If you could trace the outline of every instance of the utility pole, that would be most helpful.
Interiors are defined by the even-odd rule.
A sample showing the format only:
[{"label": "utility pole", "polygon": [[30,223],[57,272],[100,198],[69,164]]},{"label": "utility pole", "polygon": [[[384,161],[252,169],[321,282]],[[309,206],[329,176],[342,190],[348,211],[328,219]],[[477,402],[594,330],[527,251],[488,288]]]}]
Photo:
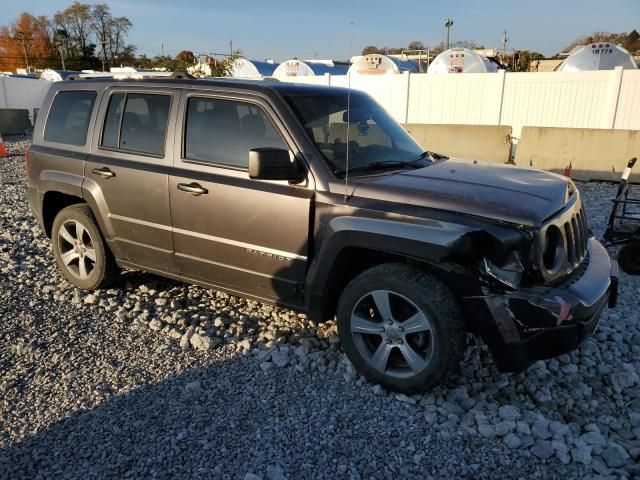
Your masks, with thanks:
[{"label": "utility pole", "polygon": [[229,43],[230,49],[230,56],[233,56],[234,52],[233,51],[233,43],[231,39],[230,39]]},{"label": "utility pole", "polygon": [[31,37],[27,37],[24,32],[16,32],[15,37],[15,39],[21,41],[22,44],[26,67],[27,72],[30,70],[27,52],[26,43],[31,40]]},{"label": "utility pole", "polygon": [[447,17],[444,25],[446,28],[446,49],[448,50],[450,47],[450,30],[454,23],[454,21],[448,17]]},{"label": "utility pole", "polygon": [[64,51],[62,44],[63,43],[58,42],[54,44],[57,48],[60,54],[61,58],[61,62],[62,70],[66,70],[65,66]]}]

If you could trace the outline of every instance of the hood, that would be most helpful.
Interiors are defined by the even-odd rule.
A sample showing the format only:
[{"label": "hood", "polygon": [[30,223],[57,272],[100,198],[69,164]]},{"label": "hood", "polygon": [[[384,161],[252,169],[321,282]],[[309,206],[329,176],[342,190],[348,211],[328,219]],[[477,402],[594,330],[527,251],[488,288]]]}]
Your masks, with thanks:
[{"label": "hood", "polygon": [[565,177],[544,171],[501,164],[481,163],[457,159],[448,159],[417,170],[404,170],[388,175],[361,177],[352,177],[354,196],[450,211],[535,227],[541,225],[544,220],[558,211],[566,204],[573,189],[572,182]]}]

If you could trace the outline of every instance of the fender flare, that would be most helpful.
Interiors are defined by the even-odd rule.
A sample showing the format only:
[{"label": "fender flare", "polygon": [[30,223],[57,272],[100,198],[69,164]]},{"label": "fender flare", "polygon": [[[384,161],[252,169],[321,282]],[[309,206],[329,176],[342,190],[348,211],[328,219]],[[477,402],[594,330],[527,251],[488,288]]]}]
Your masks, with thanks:
[{"label": "fender flare", "polygon": [[327,285],[337,257],[345,248],[356,247],[400,255],[432,264],[436,266],[458,249],[466,234],[476,231],[475,227],[434,220],[424,220],[417,223],[401,222],[397,220],[341,216],[332,219],[324,228],[320,247],[308,271],[305,289],[305,303],[308,304],[310,296],[321,294],[327,290]]},{"label": "fender flare", "polygon": [[426,263],[448,275],[461,273],[461,271],[450,271],[451,266],[461,259],[483,254],[486,248],[503,250],[522,240],[522,234],[515,228],[482,222],[472,219],[462,222],[454,222],[443,220],[418,219],[413,222],[391,218],[373,218],[340,216],[332,219],[324,226],[318,249],[308,271],[304,292],[304,302],[310,314],[315,317],[318,309],[324,308],[325,298],[331,286],[329,284],[336,260],[344,249],[352,247],[374,250],[410,258],[422,263]]}]

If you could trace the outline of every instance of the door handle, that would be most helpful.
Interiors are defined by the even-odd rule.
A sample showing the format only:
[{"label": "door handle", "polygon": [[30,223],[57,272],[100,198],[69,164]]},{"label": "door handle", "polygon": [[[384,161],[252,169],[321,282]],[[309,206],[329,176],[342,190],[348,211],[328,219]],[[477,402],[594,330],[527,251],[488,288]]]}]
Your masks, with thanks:
[{"label": "door handle", "polygon": [[198,184],[194,182],[190,184],[180,183],[177,184],[177,189],[191,194],[197,196],[204,194],[208,194],[208,190],[202,187]]},{"label": "door handle", "polygon": [[92,169],[92,173],[108,179],[109,178],[115,177],[116,174],[107,167],[103,167],[101,168],[96,168]]}]

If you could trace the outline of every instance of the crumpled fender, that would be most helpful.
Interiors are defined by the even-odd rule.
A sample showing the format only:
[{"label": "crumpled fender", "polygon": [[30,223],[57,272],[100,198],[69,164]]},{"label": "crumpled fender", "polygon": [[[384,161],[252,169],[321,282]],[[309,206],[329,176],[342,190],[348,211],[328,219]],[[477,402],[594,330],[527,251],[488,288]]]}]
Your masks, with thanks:
[{"label": "crumpled fender", "polygon": [[439,269],[447,269],[444,265],[454,260],[483,254],[486,249],[502,249],[522,240],[522,235],[515,229],[469,219],[468,224],[439,220],[417,219],[411,222],[404,219],[340,216],[332,219],[324,225],[315,256],[310,266],[305,286],[305,304],[310,306],[312,296],[322,296],[328,289],[328,282],[336,259],[342,250],[349,247],[358,247],[405,256],[419,261],[428,263]]}]

